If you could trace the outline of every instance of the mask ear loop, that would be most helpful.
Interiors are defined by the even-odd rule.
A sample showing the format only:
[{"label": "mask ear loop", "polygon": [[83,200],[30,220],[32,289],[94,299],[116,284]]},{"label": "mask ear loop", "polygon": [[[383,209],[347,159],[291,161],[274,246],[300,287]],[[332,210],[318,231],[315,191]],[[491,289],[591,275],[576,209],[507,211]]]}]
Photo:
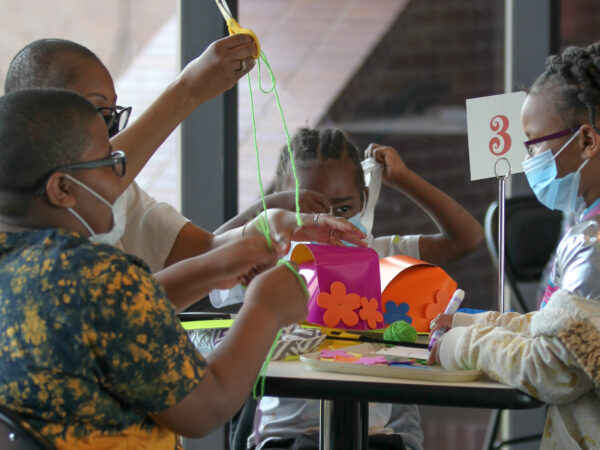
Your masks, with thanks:
[{"label": "mask ear loop", "polygon": [[76,217],[82,224],[87,230],[90,234],[90,237],[92,237],[96,235],[96,234],[90,226],[83,218],[80,214],[79,214],[72,208],[68,208],[68,211]]},{"label": "mask ear loop", "polygon": [[[113,214],[113,210],[112,206],[109,202],[96,192],[92,189],[69,174],[65,173],[65,177],[85,190],[102,202],[109,208],[111,212],[111,217]],[[68,208],[68,211],[72,213],[84,226],[89,232],[91,237],[95,236],[96,234],[88,223],[83,218],[83,217],[72,208]],[[114,228],[115,223],[114,216],[112,218],[112,225]]]},{"label": "mask ear loop", "polygon": [[554,154],[552,159],[556,159],[571,143],[579,134],[581,130],[581,128],[579,128],[568,140],[556,154]]}]

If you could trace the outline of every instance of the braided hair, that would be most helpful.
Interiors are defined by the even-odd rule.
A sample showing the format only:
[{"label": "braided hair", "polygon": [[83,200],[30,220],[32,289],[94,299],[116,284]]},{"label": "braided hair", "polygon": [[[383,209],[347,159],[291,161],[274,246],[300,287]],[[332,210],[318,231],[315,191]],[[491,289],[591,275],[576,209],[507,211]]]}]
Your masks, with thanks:
[{"label": "braided hair", "polygon": [[[303,167],[315,161],[335,160],[340,161],[346,157],[352,162],[355,168],[354,179],[361,196],[362,201],[365,189],[364,174],[361,164],[361,153],[344,132],[338,129],[323,129],[319,130],[306,128],[301,128],[291,140],[291,149],[296,167]],[[293,177],[289,152],[285,145],[281,151],[276,171],[275,189],[279,191],[287,189],[293,182]]]},{"label": "braided hair", "polygon": [[598,134],[600,131],[596,119],[600,105],[600,41],[585,48],[572,46],[567,48],[559,55],[552,55],[547,58],[545,66],[546,70],[536,80],[531,89],[531,93],[535,94],[548,84],[552,87],[553,100],[567,121],[572,126],[580,125],[581,114],[587,110],[590,122]]}]

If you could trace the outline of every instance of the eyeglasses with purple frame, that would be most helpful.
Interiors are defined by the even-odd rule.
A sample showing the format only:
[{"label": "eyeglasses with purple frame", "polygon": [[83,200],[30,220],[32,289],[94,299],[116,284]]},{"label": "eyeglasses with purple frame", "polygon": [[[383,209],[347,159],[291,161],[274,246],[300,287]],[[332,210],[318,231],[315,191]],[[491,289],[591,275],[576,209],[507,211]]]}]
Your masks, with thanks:
[{"label": "eyeglasses with purple frame", "polygon": [[525,147],[529,157],[534,157],[533,153],[535,149],[534,146],[543,142],[562,137],[566,136],[570,134],[574,133],[579,130],[580,126],[575,127],[567,129],[551,134],[540,137],[530,140],[524,142]]}]

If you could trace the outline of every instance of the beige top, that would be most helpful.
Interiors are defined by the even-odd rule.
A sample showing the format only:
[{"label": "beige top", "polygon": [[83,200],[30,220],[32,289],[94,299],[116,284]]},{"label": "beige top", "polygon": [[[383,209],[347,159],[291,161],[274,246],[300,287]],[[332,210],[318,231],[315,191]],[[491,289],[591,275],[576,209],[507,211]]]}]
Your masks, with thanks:
[{"label": "beige top", "polygon": [[134,181],[123,193],[127,207],[127,221],[125,231],[121,239],[115,246],[144,260],[150,266],[152,273],[162,269],[167,258],[180,231],[189,220],[183,216],[172,206],[163,202],[159,202],[139,187]]}]

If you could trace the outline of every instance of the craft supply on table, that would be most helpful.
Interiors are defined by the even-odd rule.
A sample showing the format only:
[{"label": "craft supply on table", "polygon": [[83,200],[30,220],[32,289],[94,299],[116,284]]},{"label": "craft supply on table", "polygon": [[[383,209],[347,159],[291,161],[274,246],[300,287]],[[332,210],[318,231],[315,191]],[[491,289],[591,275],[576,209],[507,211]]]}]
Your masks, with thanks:
[{"label": "craft supply on table", "polygon": [[415,343],[417,339],[417,332],[415,328],[405,321],[402,320],[391,323],[384,331],[383,334],[383,339],[389,341],[395,341],[404,342]]},{"label": "craft supply on table", "polygon": [[[389,348],[381,344],[365,343],[357,345],[333,350],[324,350],[300,356],[300,361],[308,368],[312,370],[370,376],[413,379],[425,381],[457,382],[474,380],[482,376],[481,371],[473,370],[461,370],[455,371],[443,369],[439,366],[428,366],[423,358],[411,358],[397,355],[405,354],[403,349],[396,350],[397,354],[392,353],[397,347]],[[422,349],[424,357],[428,353],[426,349]],[[416,349],[405,349],[412,352]],[[385,354],[392,350],[391,354]]]},{"label": "craft supply on table", "polygon": [[[453,315],[458,309],[465,296],[465,292],[461,289],[457,289],[453,295],[445,310],[444,315]],[[439,340],[443,334],[447,331],[447,328],[442,328],[433,332],[427,349],[431,349],[437,340]]]}]

